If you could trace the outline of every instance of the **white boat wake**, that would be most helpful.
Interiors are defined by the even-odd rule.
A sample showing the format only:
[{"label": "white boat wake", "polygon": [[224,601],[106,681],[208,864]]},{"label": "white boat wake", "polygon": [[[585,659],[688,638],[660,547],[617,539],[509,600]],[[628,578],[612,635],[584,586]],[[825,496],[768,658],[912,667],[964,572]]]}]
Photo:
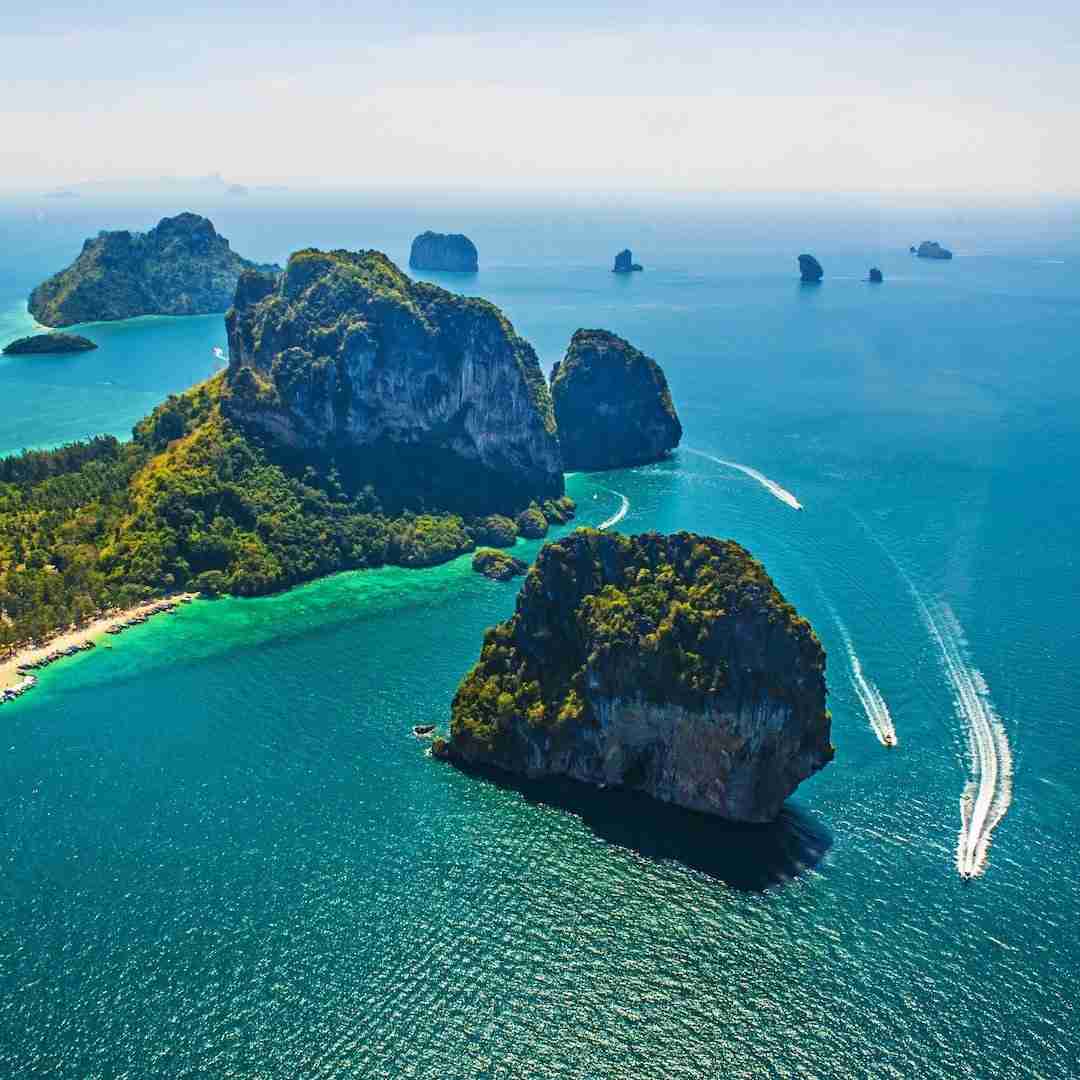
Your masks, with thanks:
[{"label": "white boat wake", "polygon": [[961,625],[950,608],[942,603],[938,620],[911,580],[896,560],[860,519],[855,517],[892,563],[914,598],[922,619],[939,650],[947,677],[953,689],[956,712],[967,728],[969,757],[971,772],[960,801],[961,826],[958,837],[956,867],[962,878],[971,879],[985,872],[993,831],[1008,811],[1013,794],[1013,765],[1011,749],[1003,724],[994,709],[984,677],[970,662]]},{"label": "white boat wake", "polygon": [[803,506],[792,493],[754,468],[746,465],[719,458],[704,452],[690,448],[684,447],[687,452],[703,457],[719,465],[737,470],[753,479],[763,486],[776,498],[796,510],[804,510]]},{"label": "white boat wake", "polygon": [[969,878],[981,875],[985,869],[993,831],[1004,817],[1012,801],[1013,769],[1011,749],[1002,722],[994,710],[985,681],[979,671],[971,666],[966,656],[962,629],[951,609],[943,605],[939,623],[922,603],[924,618],[940,649],[947,674],[955,693],[957,713],[967,723],[972,776],[965,787],[960,804],[961,820],[956,857],[957,868],[962,877]]},{"label": "white boat wake", "polygon": [[872,729],[883,746],[895,747],[898,742],[895,727],[888,706],[876,685],[866,678],[846,627],[834,610],[833,615],[847,651],[852,674],[852,680],[856,693],[870,723]]},{"label": "white boat wake", "polygon": [[610,517],[597,526],[598,530],[605,530],[619,523],[626,515],[630,507],[630,503],[627,497],[610,489],[604,489],[615,495],[621,500],[619,509]]}]

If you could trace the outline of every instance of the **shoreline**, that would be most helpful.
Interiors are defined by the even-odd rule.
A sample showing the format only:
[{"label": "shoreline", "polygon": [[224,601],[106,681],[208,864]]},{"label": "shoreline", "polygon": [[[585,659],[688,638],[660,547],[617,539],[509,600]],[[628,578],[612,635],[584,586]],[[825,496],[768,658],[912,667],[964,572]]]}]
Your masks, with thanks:
[{"label": "shoreline", "polygon": [[154,615],[172,611],[196,598],[197,593],[184,593],[142,603],[127,609],[113,609],[77,629],[64,631],[40,645],[25,646],[0,662],[0,695],[7,691],[17,691],[17,697],[37,684],[35,677],[23,673],[21,669],[38,666],[43,667],[59,659],[96,646],[98,639],[112,632],[116,636],[134,622],[142,623]]}]

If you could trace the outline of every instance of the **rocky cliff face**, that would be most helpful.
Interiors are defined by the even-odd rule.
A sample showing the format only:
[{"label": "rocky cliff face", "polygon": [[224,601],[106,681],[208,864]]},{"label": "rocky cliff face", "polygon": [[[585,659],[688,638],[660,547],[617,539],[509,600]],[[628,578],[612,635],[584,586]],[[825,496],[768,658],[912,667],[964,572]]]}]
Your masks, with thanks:
[{"label": "rocky cliff face", "polygon": [[807,254],[799,254],[798,259],[801,280],[805,283],[816,283],[820,282],[823,276],[823,269],[820,263],[813,255]]},{"label": "rocky cliff face", "polygon": [[[29,297],[29,310],[43,326],[66,326],[84,322],[121,319],[150,314],[187,315],[223,312],[229,308],[241,271],[257,266],[237,255],[208,219],[188,212],[163,220],[146,234],[124,231],[104,232],[86,241],[75,263],[38,286]],[[274,271],[279,268],[265,265],[259,269]]]},{"label": "rocky cliff face", "polygon": [[428,271],[474,272],[478,271],[478,255],[476,247],[468,237],[460,234],[441,234],[428,231],[417,236],[412,243],[409,262],[411,268]]},{"label": "rocky cliff face", "polygon": [[683,430],[674,408],[667,382],[660,365],[620,337],[603,330],[578,330],[571,340],[566,356],[552,371],[551,390],[565,468],[573,470],[610,469],[657,461],[678,445]]},{"label": "rocky cliff face", "polygon": [[735,543],[690,534],[626,536],[581,530],[542,550],[519,595],[514,617],[487,631],[479,663],[464,679],[453,701],[450,739],[435,744],[438,756],[534,777],[567,776],[587,783],[623,786],[671,803],[742,822],[772,821],[796,786],[831,760],[830,717],[825,706],[825,655],[809,624],[783,599],[759,563]]},{"label": "rocky cliff face", "polygon": [[300,454],[332,454],[356,483],[371,483],[387,508],[419,504],[476,513],[517,511],[534,498],[558,497],[563,491],[562,466],[550,398],[536,355],[494,305],[410,280],[382,253],[304,250],[293,255],[280,279],[246,273],[238,284],[234,307],[226,317],[230,352],[226,413],[249,431],[263,432],[276,445]]},{"label": "rocky cliff face", "polygon": [[918,247],[915,252],[918,257],[941,260],[951,260],[953,256],[951,251],[943,247],[937,242],[927,241],[923,241]]}]

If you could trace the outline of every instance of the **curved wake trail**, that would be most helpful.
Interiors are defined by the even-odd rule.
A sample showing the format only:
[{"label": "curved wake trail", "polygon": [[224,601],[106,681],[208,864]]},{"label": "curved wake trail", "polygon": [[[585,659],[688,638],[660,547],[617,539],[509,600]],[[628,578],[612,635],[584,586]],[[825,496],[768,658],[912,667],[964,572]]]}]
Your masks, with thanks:
[{"label": "curved wake trail", "polygon": [[737,470],[753,479],[764,487],[776,498],[796,510],[804,510],[803,506],[793,494],[757,470],[749,466],[716,457],[707,453],[690,448],[684,447],[687,452],[703,457],[719,465]]},{"label": "curved wake trail", "polygon": [[610,517],[597,526],[598,530],[605,530],[619,523],[627,515],[630,505],[630,503],[627,497],[610,489],[604,489],[617,496],[621,501],[619,509]]},{"label": "curved wake trail", "polygon": [[895,727],[887,704],[877,687],[865,677],[860,661],[855,651],[846,627],[834,610],[833,615],[846,648],[851,669],[853,685],[873,731],[882,745],[895,747],[898,743]]}]

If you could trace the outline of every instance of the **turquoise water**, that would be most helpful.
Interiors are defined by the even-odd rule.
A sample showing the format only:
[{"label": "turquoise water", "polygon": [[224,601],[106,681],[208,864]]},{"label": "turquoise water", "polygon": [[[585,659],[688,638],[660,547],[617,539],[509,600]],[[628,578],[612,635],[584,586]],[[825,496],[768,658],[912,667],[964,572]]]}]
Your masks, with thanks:
[{"label": "turquoise water", "polygon": [[[473,576],[465,559],[430,571],[345,574],[270,599],[197,603],[45,672],[38,690],[0,711],[0,1076],[19,1077],[779,1077],[1062,1078],[1080,1076],[1080,1030],[1073,1000],[1078,965],[1078,667],[1076,540],[1080,526],[1080,310],[1077,233],[989,215],[905,221],[827,208],[816,217],[613,212],[589,232],[561,211],[512,213],[468,206],[460,211],[488,262],[466,289],[497,300],[550,364],[580,324],[620,331],[664,362],[686,430],[685,450],[658,466],[568,479],[585,523],[598,524],[630,503],[619,529],[702,530],[746,543],[819,632],[827,648],[837,762],[800,788],[776,827],[742,831],[605,792],[497,785],[431,762],[408,732],[413,723],[445,720],[456,681],[476,656],[483,628],[512,610],[515,588]],[[141,320],[101,335],[101,358],[126,391],[113,399],[85,377],[79,411],[119,432],[138,414],[136,394],[174,390],[212,369],[219,321]],[[220,224],[243,254],[270,259],[304,243],[382,246],[398,258],[414,232],[448,223],[416,212],[267,207]],[[955,866],[962,794],[972,772],[967,733],[984,707],[999,718],[1014,764],[1012,802],[995,831],[983,875],[965,884]],[[0,367],[0,447],[63,441],[72,428],[61,381]],[[894,718],[899,747],[882,748],[857,697],[840,623]],[[951,242],[961,256],[946,266],[911,261],[905,243],[928,236]],[[793,254],[808,247],[824,262],[828,279],[814,290],[793,281]],[[751,477],[710,458],[749,465],[794,494],[807,510],[798,514]],[[606,273],[620,236],[648,268],[628,280]],[[39,222],[47,251],[84,221]],[[0,274],[0,309],[17,310],[20,293]],[[880,289],[860,281],[872,261],[887,275]],[[957,686],[976,689],[957,711]]]}]

